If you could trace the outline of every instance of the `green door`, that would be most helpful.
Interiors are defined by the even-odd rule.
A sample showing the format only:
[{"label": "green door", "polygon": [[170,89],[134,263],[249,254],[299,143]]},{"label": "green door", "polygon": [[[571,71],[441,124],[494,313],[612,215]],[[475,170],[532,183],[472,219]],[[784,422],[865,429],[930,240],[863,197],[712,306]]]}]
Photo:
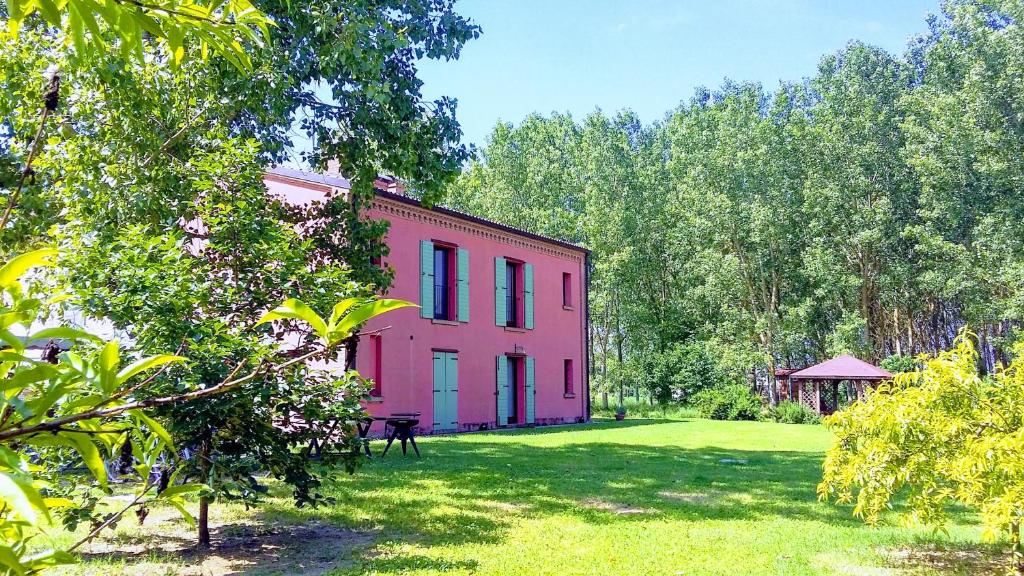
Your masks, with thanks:
[{"label": "green door", "polygon": [[528,356],[525,359],[525,384],[524,388],[525,404],[525,424],[535,424],[535,361],[534,357]]},{"label": "green door", "polygon": [[457,353],[434,351],[433,356],[433,394],[434,404],[433,425],[434,431],[456,431],[458,427],[458,364]]}]

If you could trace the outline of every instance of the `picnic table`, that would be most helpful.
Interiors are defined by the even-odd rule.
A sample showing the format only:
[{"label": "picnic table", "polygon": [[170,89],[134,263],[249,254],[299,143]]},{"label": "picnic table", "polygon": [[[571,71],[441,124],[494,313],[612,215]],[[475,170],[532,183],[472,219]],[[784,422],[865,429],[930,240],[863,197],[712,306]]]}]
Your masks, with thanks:
[{"label": "picnic table", "polygon": [[[367,417],[358,421],[357,426],[359,437],[362,442],[364,451],[367,456],[372,457],[369,445],[368,435],[373,422],[382,420],[385,424],[385,434],[388,439],[384,450],[381,455],[382,457],[386,455],[390,447],[396,438],[401,441],[403,454],[407,454],[407,443],[411,444],[417,456],[422,457],[415,442],[415,427],[419,422],[420,412],[411,412],[409,413],[393,413],[388,416]],[[386,433],[389,426],[391,427],[391,434]]]}]

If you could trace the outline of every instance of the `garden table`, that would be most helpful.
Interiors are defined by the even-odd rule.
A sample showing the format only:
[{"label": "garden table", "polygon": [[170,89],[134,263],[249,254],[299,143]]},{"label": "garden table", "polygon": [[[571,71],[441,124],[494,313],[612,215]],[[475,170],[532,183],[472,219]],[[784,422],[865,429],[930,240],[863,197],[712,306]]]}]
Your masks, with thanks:
[{"label": "garden table", "polygon": [[407,441],[411,443],[417,457],[421,457],[420,453],[414,439],[414,428],[419,422],[420,411],[411,413],[394,413],[387,417],[383,418],[376,418],[385,420],[385,428],[391,426],[392,430],[382,455],[385,456],[396,437],[400,440],[402,445],[403,455],[407,454]]},{"label": "garden table", "polygon": [[[381,418],[367,417],[356,420],[356,427],[359,440],[362,444],[363,449],[367,457],[372,457],[372,453],[370,448],[368,434],[372,425],[375,420],[381,420]],[[358,453],[358,448],[355,449]]]}]

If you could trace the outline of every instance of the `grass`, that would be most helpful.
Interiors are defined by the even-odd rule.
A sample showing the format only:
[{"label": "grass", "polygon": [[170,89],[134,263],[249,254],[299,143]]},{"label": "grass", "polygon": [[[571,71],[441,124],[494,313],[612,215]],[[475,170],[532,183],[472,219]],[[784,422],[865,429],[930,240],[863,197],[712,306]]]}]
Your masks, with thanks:
[{"label": "grass", "polygon": [[[248,511],[232,504],[215,506],[216,538],[253,537],[220,565],[222,573],[308,573],[393,575],[674,574],[978,574],[991,570],[996,549],[981,547],[974,517],[963,510],[955,513],[947,535],[890,524],[870,529],[851,517],[851,509],[818,502],[815,493],[822,455],[831,438],[821,426],[694,420],[630,419],[584,426],[426,438],[421,441],[422,459],[394,452],[365,466],[356,475],[340,477],[328,487],[337,503],[316,509],[291,508],[280,485],[266,506]],[[129,521],[97,545],[99,552],[71,572],[111,575],[123,573],[186,573],[203,559],[189,553],[156,551],[152,534],[186,533],[179,522],[159,519],[140,529]],[[278,551],[271,562],[265,555],[267,533]],[[143,546],[136,556],[118,551],[121,544]],[[311,553],[318,553],[322,562],[302,562]]]}]

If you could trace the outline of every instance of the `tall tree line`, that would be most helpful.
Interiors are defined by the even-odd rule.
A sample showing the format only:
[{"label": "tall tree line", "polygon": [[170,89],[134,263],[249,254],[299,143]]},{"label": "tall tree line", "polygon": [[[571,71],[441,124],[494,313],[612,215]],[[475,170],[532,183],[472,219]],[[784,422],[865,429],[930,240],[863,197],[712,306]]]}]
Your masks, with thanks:
[{"label": "tall tree line", "polygon": [[928,17],[928,31],[911,42],[902,58],[857,41],[822,59],[815,77],[769,91],[759,85],[727,81],[715,91],[702,89],[658,122],[646,126],[629,110],[610,116],[598,110],[579,122],[564,114],[532,115],[517,126],[499,122],[488,142],[447,194],[448,204],[522,228],[582,244],[592,249],[591,336],[595,385],[614,388],[623,383],[644,386],[663,399],[683,397],[701,383],[748,380],[767,386],[776,367],[803,365],[845,352],[873,361],[947,349],[963,325],[977,332],[986,371],[1005,361],[1024,315],[1024,114],[1024,4],[1019,0],[958,1],[945,3],[942,15]]}]

